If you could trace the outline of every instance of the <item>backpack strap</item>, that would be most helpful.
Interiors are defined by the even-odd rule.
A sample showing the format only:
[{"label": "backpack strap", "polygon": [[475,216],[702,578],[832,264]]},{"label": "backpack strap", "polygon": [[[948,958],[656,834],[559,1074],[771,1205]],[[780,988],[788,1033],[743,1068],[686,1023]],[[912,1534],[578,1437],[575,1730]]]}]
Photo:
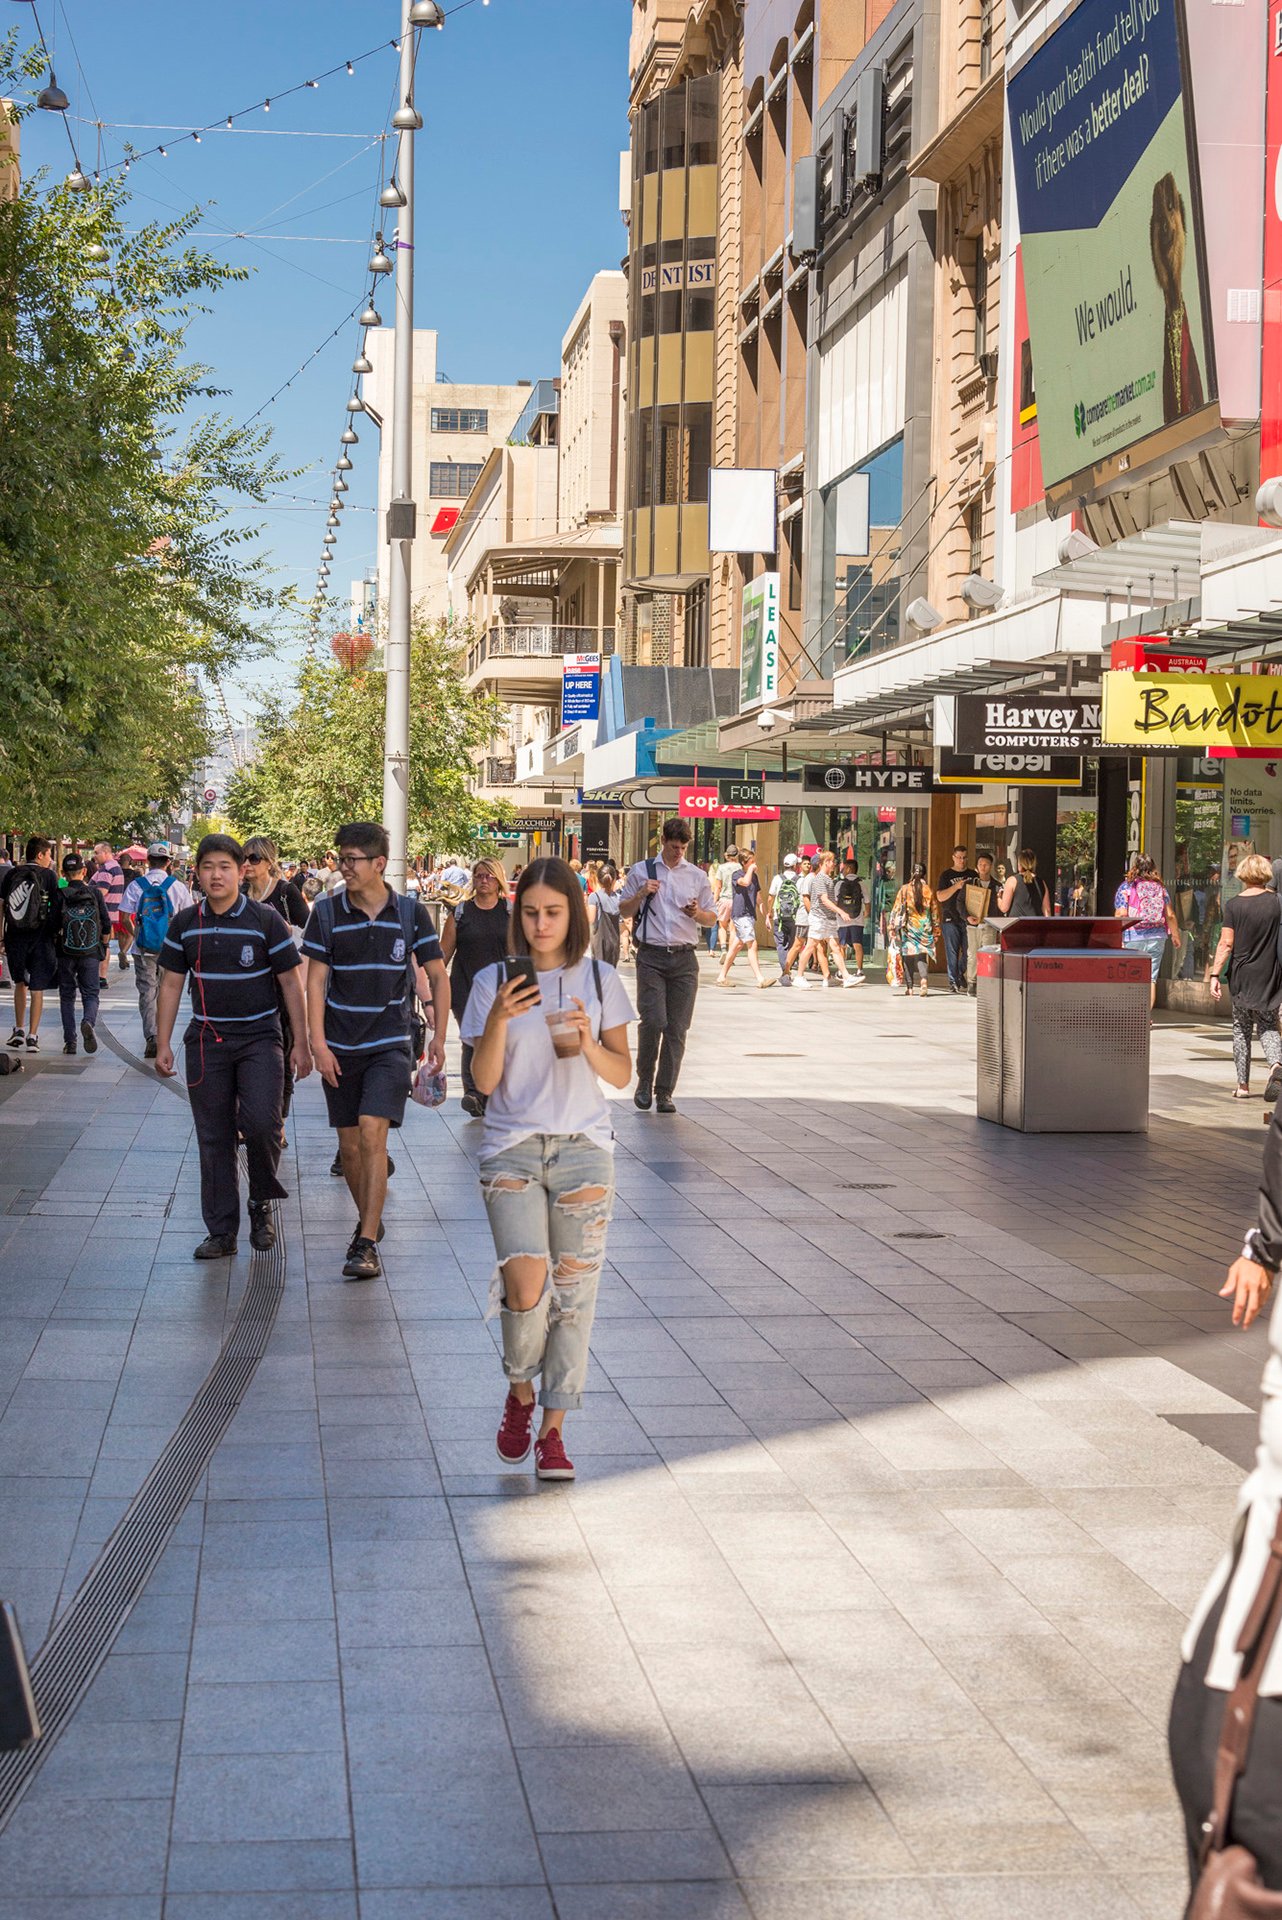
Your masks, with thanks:
[{"label": "backpack strap", "polygon": [[[634,942],[641,945],[641,933],[649,914],[655,896],[647,894],[637,916],[634,932]],[[657,860],[649,859],[645,862],[648,879],[653,880],[657,878]]]}]

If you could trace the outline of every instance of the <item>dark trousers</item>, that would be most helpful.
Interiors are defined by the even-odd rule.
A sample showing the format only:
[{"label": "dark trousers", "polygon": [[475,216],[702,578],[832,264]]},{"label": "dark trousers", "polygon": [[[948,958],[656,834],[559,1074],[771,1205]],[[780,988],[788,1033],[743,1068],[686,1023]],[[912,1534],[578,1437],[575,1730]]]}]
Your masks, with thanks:
[{"label": "dark trousers", "polygon": [[91,1028],[96,1025],[100,1001],[99,959],[96,954],[80,955],[59,954],[58,963],[58,981],[61,1017],[64,1040],[69,1043],[76,1039],[75,1003],[77,990],[81,995],[84,1018]]},{"label": "dark trousers", "polygon": [[[1169,1726],[1169,1746],[1172,1771],[1184,1814],[1191,1880],[1195,1882],[1201,1822],[1206,1818],[1213,1800],[1216,1751],[1229,1694],[1205,1686],[1204,1679],[1223,1608],[1223,1595],[1204,1623],[1191,1661],[1182,1667],[1173,1697]],[[1282,1891],[1282,1698],[1262,1697],[1258,1705],[1246,1770],[1237,1785],[1232,1804],[1229,1842],[1244,1846],[1255,1856],[1264,1885],[1275,1892]]]},{"label": "dark trousers", "polygon": [[477,1091],[472,1073],[473,1045],[463,1042],[461,1048],[461,1077],[464,1093],[470,1095],[476,1095]]},{"label": "dark trousers", "polygon": [[185,1047],[186,1077],[200,1155],[202,1216],[209,1235],[235,1236],[241,1223],[236,1135],[243,1135],[249,1172],[249,1195],[251,1206],[288,1196],[278,1179],[285,1057],[277,1033],[263,1033],[248,1039],[216,1041],[207,1034],[202,1046],[194,1036]]},{"label": "dark trousers", "polygon": [[667,948],[646,945],[636,952],[637,1001],[640,1026],[637,1055],[638,1085],[667,1096],[675,1089],[698,988],[698,964],[693,947]]},{"label": "dark trousers", "polygon": [[771,925],[778,959],[781,970],[785,968],[787,960],[796,936],[796,922],[794,916],[782,916],[772,919]]},{"label": "dark trousers", "polygon": [[948,977],[951,983],[959,988],[965,988],[968,950],[967,928],[964,924],[945,917],[943,924],[943,930]]}]

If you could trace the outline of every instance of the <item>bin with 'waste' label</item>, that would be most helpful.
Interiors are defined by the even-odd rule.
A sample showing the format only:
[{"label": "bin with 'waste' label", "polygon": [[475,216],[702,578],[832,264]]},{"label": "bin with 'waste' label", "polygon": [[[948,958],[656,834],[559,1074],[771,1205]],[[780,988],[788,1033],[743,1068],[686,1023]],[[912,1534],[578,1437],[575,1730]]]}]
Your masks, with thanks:
[{"label": "bin with 'waste' label", "polygon": [[997,920],[1001,944],[979,952],[977,985],[977,1112],[984,1119],[1025,1132],[1147,1132],[1149,1106],[1150,964],[1146,955],[1126,953],[1121,944],[1124,919],[1046,919]]}]

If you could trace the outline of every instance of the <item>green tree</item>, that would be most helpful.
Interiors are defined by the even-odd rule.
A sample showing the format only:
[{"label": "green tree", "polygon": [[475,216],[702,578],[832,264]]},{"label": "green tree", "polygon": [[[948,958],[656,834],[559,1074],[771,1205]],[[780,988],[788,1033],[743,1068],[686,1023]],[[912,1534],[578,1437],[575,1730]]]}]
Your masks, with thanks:
[{"label": "green tree", "polygon": [[[269,701],[259,727],[259,753],[255,763],[231,776],[224,809],[241,834],[264,833],[295,854],[312,855],[331,845],[338,825],[350,820],[378,820],[382,817],[385,680],[378,666],[349,671],[337,661],[306,662],[288,694]],[[415,619],[413,630],[410,685],[411,749],[409,804],[409,850],[412,855],[469,850],[486,824],[511,818],[511,808],[478,800],[470,788],[476,759],[500,736],[504,710],[498,701],[466,688],[462,658],[477,636],[469,627]]]},{"label": "green tree", "polygon": [[[286,597],[272,589],[252,529],[230,521],[232,504],[260,499],[283,474],[266,452],[267,435],[197,411],[214,393],[206,368],[185,358],[186,327],[203,299],[242,274],[188,242],[200,214],[135,228],[124,182],[118,175],[86,195],[36,177],[0,206],[0,706],[0,821],[51,832],[93,832],[139,824],[175,803],[210,742],[200,682],[259,645],[258,623]],[[24,91],[27,65],[11,36],[0,45],[0,95]]]}]

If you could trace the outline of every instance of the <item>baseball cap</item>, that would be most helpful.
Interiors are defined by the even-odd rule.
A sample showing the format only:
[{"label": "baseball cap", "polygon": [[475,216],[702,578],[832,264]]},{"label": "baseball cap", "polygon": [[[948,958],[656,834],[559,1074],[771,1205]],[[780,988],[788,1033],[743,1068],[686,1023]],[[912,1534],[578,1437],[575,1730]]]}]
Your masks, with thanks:
[{"label": "baseball cap", "polygon": [[796,855],[792,854],[785,855],[783,865],[786,867],[794,867],[798,864]]},{"label": "baseball cap", "polygon": [[150,844],[147,849],[147,856],[149,860],[168,860],[170,856],[170,849],[168,843],[156,841]]}]

